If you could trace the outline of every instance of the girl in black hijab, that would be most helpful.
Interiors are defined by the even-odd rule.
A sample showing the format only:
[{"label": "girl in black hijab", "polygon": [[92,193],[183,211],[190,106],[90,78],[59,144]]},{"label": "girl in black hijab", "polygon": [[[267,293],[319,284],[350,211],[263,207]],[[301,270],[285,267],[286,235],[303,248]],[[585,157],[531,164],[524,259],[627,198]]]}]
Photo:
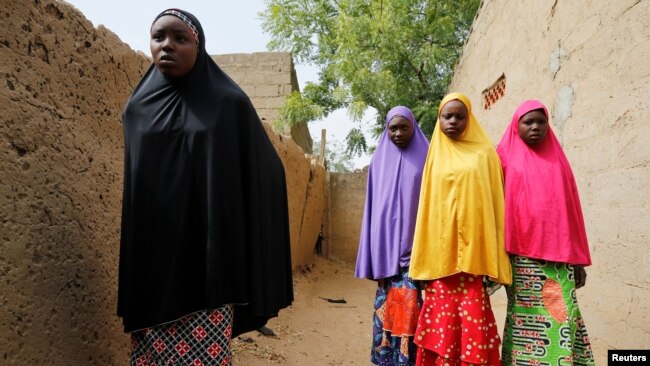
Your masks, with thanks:
[{"label": "girl in black hijab", "polygon": [[258,328],[293,301],[287,202],[284,169],[248,97],[215,63],[206,52],[205,39],[201,25],[192,14],[178,9],[167,9],[157,16],[151,28],[151,48],[153,63],[132,94],[123,113],[125,141],[125,167],[118,300],[118,315],[122,317],[125,331],[132,334],[133,346],[132,363],[230,365],[230,338]]}]

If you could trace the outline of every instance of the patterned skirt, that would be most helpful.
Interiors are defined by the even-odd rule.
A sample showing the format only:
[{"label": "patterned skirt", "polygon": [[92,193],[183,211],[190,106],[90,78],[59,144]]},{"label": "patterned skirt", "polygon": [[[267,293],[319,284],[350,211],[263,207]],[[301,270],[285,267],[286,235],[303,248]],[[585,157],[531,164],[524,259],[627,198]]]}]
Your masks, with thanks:
[{"label": "patterned skirt", "polygon": [[585,325],[578,307],[575,289],[574,267],[568,264],[539,260],[518,256],[511,256],[513,271],[513,285],[506,288],[508,299],[507,313],[502,354],[504,365],[594,365],[594,360]]},{"label": "patterned skirt", "polygon": [[197,312],[173,322],[137,331],[131,334],[132,344],[131,366],[165,366],[169,365],[212,366],[231,366],[231,359],[230,344],[232,331],[233,305],[225,305],[217,309]]},{"label": "patterned skirt", "polygon": [[404,271],[400,274],[383,280],[385,286],[378,286],[374,305],[373,326],[373,339],[371,353],[371,362],[378,365],[393,366],[415,365],[416,348],[413,342],[413,338],[422,301],[419,290],[414,282],[408,278],[408,272]]},{"label": "patterned skirt", "polygon": [[501,365],[499,354],[500,339],[488,295],[483,285],[483,277],[464,273],[454,275],[426,282],[424,303],[417,326],[415,342],[418,346],[417,355],[417,366],[443,365],[450,366],[481,365],[497,366]]}]

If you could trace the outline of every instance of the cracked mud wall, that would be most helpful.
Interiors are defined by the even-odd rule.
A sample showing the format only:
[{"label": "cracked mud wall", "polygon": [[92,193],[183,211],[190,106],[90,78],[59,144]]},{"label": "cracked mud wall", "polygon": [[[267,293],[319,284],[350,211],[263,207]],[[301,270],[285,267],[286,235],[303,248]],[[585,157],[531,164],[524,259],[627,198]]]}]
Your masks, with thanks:
[{"label": "cracked mud wall", "polygon": [[[525,99],[541,99],[552,114],[551,124],[562,143],[575,174],[581,199],[594,266],[587,268],[587,286],[577,292],[598,365],[606,363],[607,349],[650,349],[650,322],[646,319],[650,311],[650,251],[647,246],[650,235],[650,124],[650,107],[647,102],[650,90],[650,2],[635,0],[616,1],[600,0],[585,2],[558,1],[516,2],[502,0],[485,0],[474,22],[472,31],[456,69],[449,91],[462,91],[470,97],[475,114],[494,142],[498,142],[518,104]],[[506,93],[488,110],[482,109],[481,92],[503,74],[506,78]]]},{"label": "cracked mud wall", "polygon": [[[0,310],[0,365],[122,365],[128,363],[130,341],[116,315],[116,298],[123,160],[121,115],[125,102],[149,64],[146,55],[132,50],[103,26],[96,28],[74,8],[61,1],[35,0],[23,2],[4,0],[0,15],[0,73],[3,77],[0,93],[1,112],[0,121]],[[274,134],[266,128],[285,165],[289,195],[293,260],[295,266],[308,263],[320,229],[319,217],[323,210],[310,211],[323,204],[324,167],[312,164],[310,157],[291,139]]]},{"label": "cracked mud wall", "polygon": [[120,118],[124,103],[149,61],[132,51],[107,29],[94,26],[66,3],[51,1],[30,1],[26,2],[6,2],[0,11],[0,72],[3,76],[0,103],[3,107],[0,125],[0,221],[2,236],[0,243],[0,270],[2,281],[0,293],[0,364],[42,365],[123,364],[129,343],[116,316],[117,259],[122,181],[122,130]]}]

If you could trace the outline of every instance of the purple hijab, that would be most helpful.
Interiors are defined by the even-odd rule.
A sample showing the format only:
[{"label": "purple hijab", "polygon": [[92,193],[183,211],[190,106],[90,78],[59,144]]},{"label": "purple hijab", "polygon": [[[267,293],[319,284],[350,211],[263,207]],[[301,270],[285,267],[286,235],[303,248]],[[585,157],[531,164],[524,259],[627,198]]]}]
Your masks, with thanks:
[{"label": "purple hijab", "polygon": [[411,110],[403,106],[398,106],[391,109],[386,116],[386,126],[393,117],[400,115],[409,120],[414,129],[414,134],[408,146],[403,149],[398,148],[390,139],[386,129],[382,135],[370,163],[368,178],[366,200],[355,273],[356,277],[376,280],[391,277],[399,274],[401,269],[409,266],[421,184],[422,172],[426,160],[429,144],[415,119]]}]

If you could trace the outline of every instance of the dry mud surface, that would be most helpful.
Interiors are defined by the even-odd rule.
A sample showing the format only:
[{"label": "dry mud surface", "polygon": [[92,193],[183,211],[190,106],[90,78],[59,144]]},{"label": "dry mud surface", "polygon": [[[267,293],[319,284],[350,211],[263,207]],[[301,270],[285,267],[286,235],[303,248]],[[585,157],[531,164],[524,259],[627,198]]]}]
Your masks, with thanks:
[{"label": "dry mud surface", "polygon": [[[267,326],[274,331],[275,336],[266,336],[256,331],[244,334],[233,340],[234,366],[247,366],[275,364],[284,365],[369,365],[372,319],[372,309],[376,285],[373,281],[354,279],[354,265],[349,263],[329,260],[317,257],[313,265],[294,271],[294,287],[295,299],[292,306],[280,312],[279,317],[270,320]],[[343,299],[346,303],[332,302]]]}]

